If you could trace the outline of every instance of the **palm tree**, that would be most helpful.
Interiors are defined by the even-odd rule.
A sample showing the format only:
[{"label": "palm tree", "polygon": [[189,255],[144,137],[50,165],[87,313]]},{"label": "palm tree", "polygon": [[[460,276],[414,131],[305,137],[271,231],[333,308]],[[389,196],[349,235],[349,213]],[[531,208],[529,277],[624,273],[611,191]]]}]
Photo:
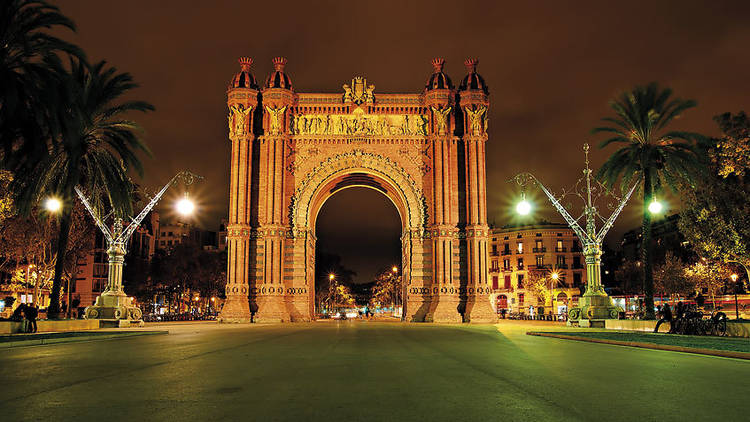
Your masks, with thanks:
[{"label": "palm tree", "polygon": [[707,138],[697,133],[678,131],[667,131],[666,127],[686,110],[696,106],[696,101],[671,98],[672,89],[661,89],[655,82],[645,86],[638,86],[609,103],[616,116],[602,119],[609,125],[593,129],[591,133],[605,133],[611,136],[600,144],[600,149],[612,144],[620,144],[620,148],[614,152],[599,170],[597,176],[605,185],[612,187],[619,181],[623,191],[637,181],[639,190],[643,197],[641,253],[643,273],[646,316],[649,320],[654,318],[651,230],[651,216],[648,207],[665,184],[674,192],[679,182],[691,179],[698,166],[699,161],[694,149],[696,142],[703,142]]},{"label": "palm tree", "polygon": [[[17,174],[26,174],[36,162],[49,154],[50,133],[55,123],[51,115],[57,101],[55,88],[58,84],[60,55],[72,55],[82,59],[84,55],[79,48],[47,33],[46,30],[64,28],[75,30],[75,23],[59,13],[59,9],[43,1],[27,0],[7,0],[0,3],[0,162],[3,168]],[[13,188],[23,183],[24,179],[16,176]],[[30,207],[20,209],[24,216],[28,214]]]},{"label": "palm tree", "polygon": [[61,213],[57,246],[57,258],[48,314],[55,318],[59,313],[59,302],[64,259],[67,249],[75,187],[79,186],[96,198],[104,198],[113,208],[117,217],[125,217],[132,214],[133,185],[128,174],[131,169],[142,175],[142,166],[137,152],[150,153],[140,138],[140,127],[134,122],[122,116],[133,111],[145,112],[154,109],[150,104],[140,101],[117,101],[130,90],[137,86],[128,73],[118,73],[114,67],[105,67],[105,61],[91,66],[79,60],[71,60],[70,70],[61,79],[60,94],[65,107],[60,107],[57,112],[59,131],[53,140],[48,158],[39,162],[33,174],[29,176],[28,191],[39,195],[53,193],[59,196],[65,205]]}]

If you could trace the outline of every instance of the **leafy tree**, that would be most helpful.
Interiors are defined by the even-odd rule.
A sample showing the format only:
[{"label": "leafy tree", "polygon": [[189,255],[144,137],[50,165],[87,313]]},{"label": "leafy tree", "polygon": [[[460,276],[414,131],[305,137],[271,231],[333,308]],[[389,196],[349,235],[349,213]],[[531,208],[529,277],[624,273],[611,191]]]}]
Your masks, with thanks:
[{"label": "leafy tree", "polygon": [[684,204],[680,216],[679,227],[686,239],[700,255],[710,259],[726,262],[737,261],[750,268],[750,181],[744,176],[749,168],[746,156],[744,160],[738,152],[743,150],[741,145],[748,143],[747,134],[750,130],[750,124],[744,113],[733,116],[728,113],[715,117],[723,133],[721,137],[712,141],[703,154],[707,158],[704,162],[705,167],[704,176],[691,185],[685,185],[681,192]]},{"label": "leafy tree", "polygon": [[320,251],[316,251],[315,281],[315,294],[316,308],[321,311],[323,303],[327,302],[329,296],[330,286],[329,275],[333,274],[337,283],[344,285],[352,285],[356,272],[344,266],[341,262],[341,256]]},{"label": "leafy tree", "polygon": [[390,269],[379,271],[372,289],[371,301],[374,306],[396,306],[403,303],[403,286],[401,281],[401,277]]},{"label": "leafy tree", "polygon": [[705,291],[711,299],[715,308],[715,297],[725,285],[731,274],[730,268],[721,262],[715,262],[713,263],[701,260],[687,268],[686,275],[690,280],[700,291]]},{"label": "leafy tree", "polygon": [[643,294],[643,272],[640,261],[626,260],[622,262],[622,263],[614,273],[615,280],[624,294]]},{"label": "leafy tree", "polygon": [[[37,202],[41,195],[55,193],[63,199],[64,205],[60,218],[58,252],[66,249],[72,222],[71,204],[75,201],[74,187],[81,186],[95,198],[106,197],[118,218],[132,215],[132,201],[133,185],[127,173],[132,169],[142,175],[142,167],[137,152],[149,152],[139,137],[140,128],[135,122],[125,119],[122,115],[135,111],[145,112],[154,109],[150,104],[140,101],[122,101],[121,97],[137,86],[129,74],[120,72],[102,62],[91,66],[79,61],[72,61],[70,70],[61,79],[60,89],[63,99],[57,110],[60,127],[51,148],[52,153],[48,159],[40,160],[33,172],[29,172],[19,206],[21,210]],[[63,263],[59,262],[55,272],[48,314],[52,317],[58,316]]]},{"label": "leafy tree", "polygon": [[687,276],[685,264],[671,252],[668,251],[663,262],[655,267],[654,274],[654,284],[656,293],[673,298],[677,296],[688,296],[695,292],[695,284],[692,279]]},{"label": "leafy tree", "polygon": [[661,89],[655,82],[645,86],[638,86],[609,103],[616,116],[602,119],[608,126],[594,128],[592,133],[604,133],[611,136],[600,144],[600,149],[613,144],[621,145],[600,168],[597,176],[607,187],[613,187],[619,182],[621,189],[627,191],[635,182],[643,199],[642,208],[642,255],[645,304],[648,319],[654,319],[651,231],[651,217],[648,206],[665,185],[675,191],[680,180],[690,180],[698,166],[698,160],[693,148],[696,141],[704,141],[704,136],[695,133],[667,130],[668,125],[686,110],[697,105],[693,100],[671,99],[672,89]]}]

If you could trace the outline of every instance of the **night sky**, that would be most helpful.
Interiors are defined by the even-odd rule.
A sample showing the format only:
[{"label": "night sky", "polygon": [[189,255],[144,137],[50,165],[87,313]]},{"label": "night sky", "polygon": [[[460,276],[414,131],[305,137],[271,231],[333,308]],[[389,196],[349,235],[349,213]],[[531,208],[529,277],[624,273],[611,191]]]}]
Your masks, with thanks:
[{"label": "night sky", "polygon": [[[210,1],[198,6],[186,1],[150,0],[108,1],[68,0],[57,4],[79,25],[77,34],[64,36],[86,50],[91,61],[104,60],[133,75],[141,85],[134,96],[155,104],[157,111],[139,119],[155,159],[146,159],[145,186],[158,187],[180,169],[189,169],[207,178],[196,192],[202,203],[200,224],[214,230],[228,209],[229,149],[226,120],[226,85],[238,68],[236,57],[247,55],[254,58],[253,73],[262,82],[272,68],[271,58],[284,55],[289,61],[287,71],[299,92],[336,92],[355,75],[365,76],[378,93],[420,92],[432,70],[430,61],[434,56],[446,58],[446,71],[456,85],[465,74],[464,58],[480,57],[479,71],[490,87],[489,135],[487,161],[489,221],[501,226],[509,221],[508,213],[518,192],[507,180],[519,171],[531,171],[554,191],[573,184],[581,174],[583,142],[599,143],[589,133],[601,117],[609,115],[608,100],[633,85],[656,81],[673,88],[679,97],[696,99],[700,105],[674,124],[674,128],[717,134],[712,116],[727,111],[750,110],[750,2],[651,2],[511,2],[432,1],[426,2],[297,2]],[[330,200],[320,217],[319,238],[332,250],[353,250],[346,237],[324,225],[338,223],[357,213],[361,219],[351,226],[372,237],[372,266],[342,262],[361,273],[392,264],[393,252],[375,234],[387,229],[399,233],[396,209],[380,224],[361,217],[387,215],[388,202],[377,194],[352,190]],[[632,204],[624,212],[609,241],[615,243],[622,232],[638,224],[638,207]],[[596,169],[613,149],[602,151],[592,147],[592,165]],[[545,203],[549,219],[559,220]]]}]

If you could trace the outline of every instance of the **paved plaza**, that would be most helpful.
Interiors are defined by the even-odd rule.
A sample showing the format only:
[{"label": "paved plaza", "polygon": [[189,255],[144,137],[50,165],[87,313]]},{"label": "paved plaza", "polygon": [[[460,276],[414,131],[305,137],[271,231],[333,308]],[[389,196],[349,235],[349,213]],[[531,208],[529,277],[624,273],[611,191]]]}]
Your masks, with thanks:
[{"label": "paved plaza", "polygon": [[224,325],[205,323],[151,325],[148,329],[168,329],[170,334],[0,350],[0,405],[4,420],[152,420],[353,421],[638,420],[743,420],[747,415],[749,367],[748,361],[528,336],[524,332],[545,327],[521,322],[508,322],[495,326],[464,326],[341,321],[283,325]]}]

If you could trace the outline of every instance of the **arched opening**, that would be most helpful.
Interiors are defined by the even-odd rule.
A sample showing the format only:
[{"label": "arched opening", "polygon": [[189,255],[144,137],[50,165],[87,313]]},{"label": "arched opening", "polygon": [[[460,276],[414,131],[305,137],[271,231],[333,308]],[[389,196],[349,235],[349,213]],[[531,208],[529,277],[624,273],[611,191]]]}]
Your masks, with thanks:
[{"label": "arched opening", "polygon": [[388,190],[374,177],[361,173],[353,173],[337,178],[321,203],[317,215],[313,216],[316,243],[315,248],[315,277],[314,310],[316,318],[352,318],[367,317],[371,313],[386,316],[400,316],[403,303],[403,280],[401,276],[402,261],[402,249],[401,240],[403,225],[401,216],[393,201],[389,199]]}]

